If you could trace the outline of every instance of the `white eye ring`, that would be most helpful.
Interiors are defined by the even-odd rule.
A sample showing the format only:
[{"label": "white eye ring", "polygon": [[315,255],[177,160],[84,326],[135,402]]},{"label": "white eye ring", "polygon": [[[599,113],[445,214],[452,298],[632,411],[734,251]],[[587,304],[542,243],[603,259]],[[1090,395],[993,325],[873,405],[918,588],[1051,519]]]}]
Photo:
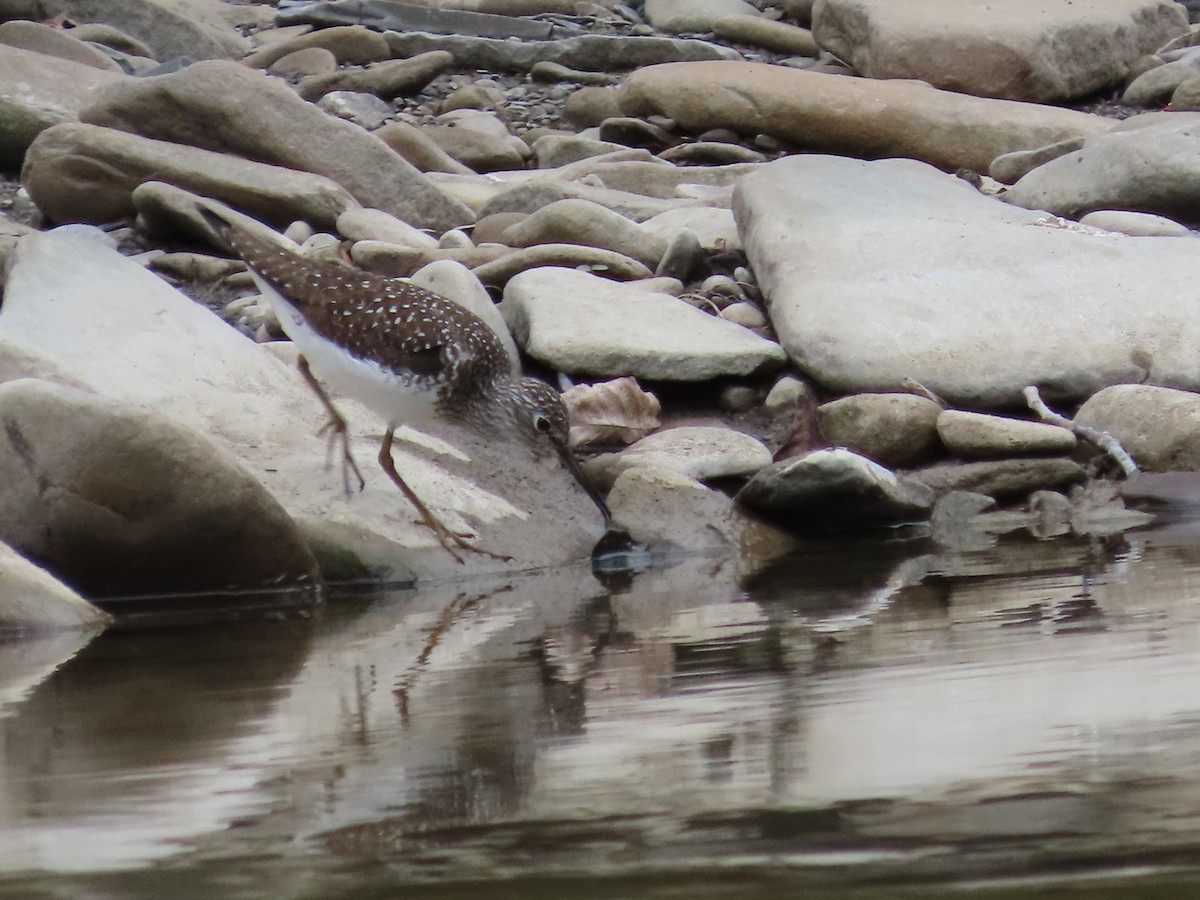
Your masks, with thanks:
[{"label": "white eye ring", "polygon": [[549,417],[543,413],[537,411],[532,418],[532,423],[535,430],[539,433],[546,434],[550,432],[551,428],[551,423]]}]

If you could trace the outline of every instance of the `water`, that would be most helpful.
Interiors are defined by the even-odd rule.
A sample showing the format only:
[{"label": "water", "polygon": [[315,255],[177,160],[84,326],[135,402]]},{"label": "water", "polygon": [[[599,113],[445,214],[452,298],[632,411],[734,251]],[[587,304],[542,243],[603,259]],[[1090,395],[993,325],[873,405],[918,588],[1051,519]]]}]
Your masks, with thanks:
[{"label": "water", "polygon": [[689,897],[1196,897],[1200,891],[1200,548],[1197,524],[1184,521],[1111,539],[1010,539],[980,551],[942,552],[917,537],[816,545],[764,571],[749,573],[735,559],[689,559],[603,584],[586,569],[423,590],[345,589],[316,606],[291,597],[229,617],[179,600],[127,608],[122,624],[91,642],[69,635],[0,647],[0,897]]}]

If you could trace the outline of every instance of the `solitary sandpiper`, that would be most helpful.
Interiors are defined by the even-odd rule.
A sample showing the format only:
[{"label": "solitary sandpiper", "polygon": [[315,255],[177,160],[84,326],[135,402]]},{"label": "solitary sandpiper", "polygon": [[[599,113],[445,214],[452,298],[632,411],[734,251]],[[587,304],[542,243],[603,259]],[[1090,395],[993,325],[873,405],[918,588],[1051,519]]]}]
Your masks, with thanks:
[{"label": "solitary sandpiper", "polygon": [[470,536],[451,530],[434,515],[397,472],[392,455],[394,429],[402,424],[421,426],[439,418],[470,427],[485,435],[516,438],[531,447],[552,447],[610,524],[610,513],[602,497],[582,472],[568,445],[568,417],[556,390],[536,379],[517,377],[500,338],[477,316],[457,304],[409,282],[309,259],[253,231],[219,208],[207,204],[199,208],[204,219],[242,257],[287,334],[299,348],[299,369],[326,409],[332,438],[341,440],[344,484],[349,491],[349,472],[353,472],[361,489],[364,481],[351,452],[346,422],[323,386],[359,400],[385,418],[387,427],[379,454],[379,464],[458,563],[464,561],[457,548],[505,560],[469,542]]}]

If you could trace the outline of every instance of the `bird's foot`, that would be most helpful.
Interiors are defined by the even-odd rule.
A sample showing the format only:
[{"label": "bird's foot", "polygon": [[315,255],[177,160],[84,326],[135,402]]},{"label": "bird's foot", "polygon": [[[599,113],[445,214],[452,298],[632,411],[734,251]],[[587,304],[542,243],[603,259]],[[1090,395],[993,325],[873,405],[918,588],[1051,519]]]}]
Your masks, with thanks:
[{"label": "bird's foot", "polygon": [[468,533],[456,532],[447,527],[430,512],[423,519],[425,525],[432,530],[448,553],[460,564],[464,564],[464,558],[455,548],[472,553],[479,554],[500,562],[512,562],[512,557],[487,550],[472,543],[470,539],[475,536]]},{"label": "bird's foot", "polygon": [[334,414],[329,419],[317,432],[318,436],[328,433],[328,438],[326,460],[326,468],[332,465],[332,459],[335,444],[340,441],[341,445],[343,490],[347,496],[352,494],[350,483],[350,473],[353,473],[358,482],[358,489],[361,493],[365,486],[365,480],[351,452],[347,423],[340,415]]}]

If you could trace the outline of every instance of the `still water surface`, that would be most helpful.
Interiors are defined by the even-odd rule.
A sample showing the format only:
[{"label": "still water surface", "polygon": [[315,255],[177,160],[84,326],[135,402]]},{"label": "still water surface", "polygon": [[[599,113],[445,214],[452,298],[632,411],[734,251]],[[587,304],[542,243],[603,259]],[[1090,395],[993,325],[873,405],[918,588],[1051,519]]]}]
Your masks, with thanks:
[{"label": "still water surface", "polygon": [[736,559],[692,558],[603,584],[587,568],[420,590],[344,589],[320,606],[295,602],[228,615],[192,611],[162,618],[127,607],[122,624],[89,643],[72,635],[0,646],[0,897],[818,897],[1200,897],[1200,523],[1179,521],[1114,538],[1010,539],[986,549],[948,553],[917,537],[812,546],[765,571],[746,573]]}]

